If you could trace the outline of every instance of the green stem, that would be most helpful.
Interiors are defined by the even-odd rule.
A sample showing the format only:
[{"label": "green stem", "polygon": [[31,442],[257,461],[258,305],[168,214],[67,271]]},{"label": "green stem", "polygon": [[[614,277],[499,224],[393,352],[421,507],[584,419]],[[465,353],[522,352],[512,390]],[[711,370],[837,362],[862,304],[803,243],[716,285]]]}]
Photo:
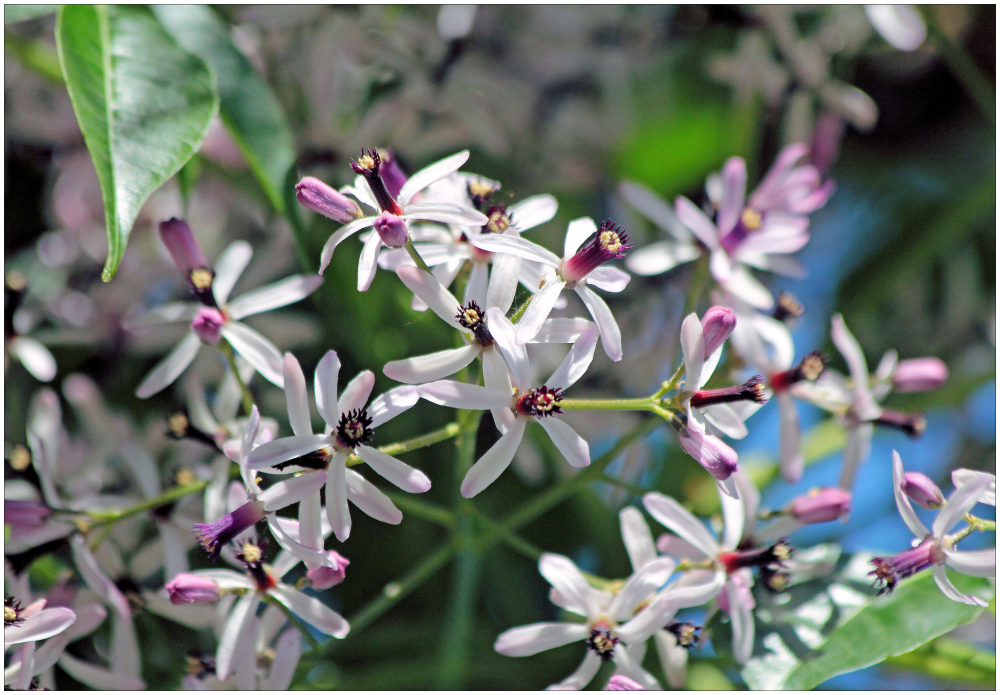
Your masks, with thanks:
[{"label": "green stem", "polygon": [[231,370],[240,388],[242,396],[242,404],[246,415],[250,416],[254,404],[253,399],[248,387],[243,381],[236,363],[234,350],[228,341],[223,338],[218,345],[219,350],[224,355]]},{"label": "green stem", "polygon": [[391,492],[385,492],[392,502],[404,512],[442,526],[452,528],[457,524],[457,518],[455,514],[448,510],[433,504],[414,499],[412,495],[402,495]]},{"label": "green stem", "polygon": [[408,240],[404,246],[408,254],[415,262],[418,268],[428,272],[432,272],[420,255],[414,246],[411,240]]},{"label": "green stem", "polygon": [[522,317],[533,299],[535,295],[533,293],[515,312],[510,319],[511,323],[517,323]]},{"label": "green stem", "polygon": [[562,399],[558,405],[565,410],[607,410],[630,411],[652,411],[656,404],[648,397],[643,398],[625,399]]},{"label": "green stem", "polygon": [[263,600],[269,604],[279,609],[286,617],[290,623],[298,629],[304,638],[308,641],[310,646],[313,650],[317,650],[321,648],[320,644],[312,635],[308,627],[292,612],[288,608],[275,598],[268,594],[264,594]]},{"label": "green stem", "polygon": [[209,480],[199,480],[187,485],[177,486],[168,490],[156,498],[148,499],[119,511],[105,512],[101,511],[87,512],[87,514],[95,520],[91,528],[96,528],[113,523],[145,511],[149,511],[197,492],[201,492],[208,484]]},{"label": "green stem", "polygon": [[654,400],[662,398],[668,392],[678,388],[681,381],[685,375],[685,363],[682,361],[669,380],[663,383],[660,390],[652,396]]},{"label": "green stem", "polygon": [[631,493],[631,494],[641,496],[651,491],[651,490],[630,484],[603,473],[599,480],[619,487]]},{"label": "green stem", "polygon": [[995,90],[961,45],[954,43],[940,27],[929,6],[918,6],[928,26],[930,36],[944,61],[989,123],[995,122]]},{"label": "green stem", "polygon": [[[448,440],[460,434],[463,430],[459,423],[453,422],[433,432],[408,440],[391,444],[377,448],[382,452],[392,456],[396,456]],[[357,456],[352,454],[347,460],[347,466],[359,465],[363,461]]]}]

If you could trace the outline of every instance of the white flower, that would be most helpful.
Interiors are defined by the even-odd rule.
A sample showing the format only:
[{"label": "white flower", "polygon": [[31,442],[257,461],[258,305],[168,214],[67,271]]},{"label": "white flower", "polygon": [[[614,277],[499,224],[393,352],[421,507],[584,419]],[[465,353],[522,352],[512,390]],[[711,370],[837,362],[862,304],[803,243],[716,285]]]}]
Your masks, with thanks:
[{"label": "white flower", "polygon": [[54,637],[67,630],[78,618],[71,609],[61,607],[46,609],[46,599],[40,599],[22,608],[19,600],[11,596],[5,596],[4,613],[4,633],[5,649],[15,645],[23,644],[11,667],[5,670],[4,677],[5,684],[18,680],[13,689],[27,689],[32,675],[36,670],[36,642]]},{"label": "white flower", "polygon": [[484,234],[472,238],[471,242],[476,248],[496,253],[507,253],[541,264],[545,270],[535,294],[517,327],[515,338],[518,345],[525,345],[540,331],[564,288],[574,289],[586,306],[598,327],[605,352],[614,362],[622,359],[621,333],[613,315],[606,303],[586,285],[593,285],[608,292],[621,292],[627,285],[631,277],[620,269],[602,266],[608,261],[623,258],[631,247],[628,235],[607,220],[599,228],[591,218],[581,218],[570,222],[565,239],[564,257],[560,258],[543,247],[516,236],[492,234]]},{"label": "white flower", "polygon": [[507,361],[512,379],[512,385],[501,384],[499,390],[447,380],[433,382],[419,387],[420,396],[437,404],[461,409],[491,409],[499,413],[497,425],[506,433],[472,466],[460,486],[463,497],[473,497],[495,481],[511,462],[530,421],[538,422],[547,432],[558,449],[575,468],[590,465],[590,455],[588,443],[568,425],[556,417],[562,412],[558,402],[562,400],[562,392],[583,376],[591,363],[598,336],[592,328],[581,335],[556,370],[543,386],[536,388],[530,386],[528,357],[524,347],[515,343],[515,326],[494,307],[487,314],[492,335]]},{"label": "white flower", "polygon": [[10,275],[5,285],[5,315],[11,318],[5,322],[5,340],[4,371],[5,375],[8,365],[8,359],[12,357],[17,359],[33,377],[44,382],[52,381],[57,372],[57,366],[54,358],[49,350],[37,340],[22,334],[32,329],[35,321],[19,321],[24,314],[18,312],[19,306],[27,291],[23,284],[16,282],[11,286]]},{"label": "white flower", "polygon": [[317,366],[314,381],[316,406],[327,427],[327,434],[312,434],[304,377],[296,359],[287,353],[284,361],[285,389],[294,436],[282,438],[261,446],[248,455],[246,464],[252,469],[275,467],[294,460],[291,465],[326,471],[326,513],[336,536],[342,542],[350,536],[351,522],[348,499],[368,515],[387,523],[398,524],[403,516],[387,497],[346,465],[348,456],[354,453],[388,481],[405,491],[413,493],[426,492],[431,486],[430,480],[420,471],[368,445],[375,428],[411,408],[420,399],[415,386],[404,386],[389,390],[365,407],[374,385],[374,374],[364,370],[348,384],[337,401],[337,383],[340,366],[336,351],[327,352]]},{"label": "white flower", "polygon": [[951,478],[955,487],[959,487],[969,482],[977,476],[986,476],[989,482],[979,499],[980,502],[996,507],[996,475],[983,471],[972,470],[963,468],[959,468],[951,471]]},{"label": "white flower", "polygon": [[920,47],[926,39],[927,27],[920,13],[915,6],[906,4],[894,5],[864,5],[865,12],[872,25],[876,30],[890,45],[902,51],[913,51]]}]

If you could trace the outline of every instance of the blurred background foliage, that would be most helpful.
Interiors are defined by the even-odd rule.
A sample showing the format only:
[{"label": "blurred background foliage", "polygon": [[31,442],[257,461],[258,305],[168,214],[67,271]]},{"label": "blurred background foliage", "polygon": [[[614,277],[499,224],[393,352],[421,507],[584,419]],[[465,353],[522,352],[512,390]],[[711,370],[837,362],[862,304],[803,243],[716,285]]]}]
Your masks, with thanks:
[{"label": "blurred background foliage", "polygon": [[[501,202],[549,191],[560,200],[557,219],[530,233],[535,241],[556,249],[568,221],[582,215],[619,220],[641,245],[658,233],[624,207],[615,190],[621,179],[639,180],[668,200],[682,194],[701,202],[704,178],[733,154],[747,158],[751,183],[758,181],[784,143],[810,135],[830,112],[844,129],[839,155],[829,170],[838,192],[812,220],[813,239],[800,256],[809,271],[805,280],[773,280],[771,288],[793,292],[807,308],[794,333],[798,355],[820,347],[844,368],[828,337],[830,313],[841,311],[873,365],[891,347],[904,358],[935,354],[952,369],[948,386],[930,394],[894,395],[886,405],[927,412],[929,427],[920,441],[880,430],[857,483],[852,520],[807,528],[791,538],[797,546],[836,541],[847,550],[897,551],[910,541],[891,501],[890,450],[949,490],[948,471],[958,466],[995,471],[995,120],[933,39],[912,54],[893,50],[872,31],[859,7],[766,8],[721,6],[481,6],[469,35],[449,41],[438,35],[436,6],[255,6],[213,7],[232,44],[272,90],[287,121],[298,176],[312,175],[339,186],[353,178],[347,163],[361,147],[389,146],[409,172],[462,148],[472,150],[466,169],[502,181]],[[23,324],[51,348],[60,368],[55,384],[74,371],[95,378],[109,404],[162,446],[163,478],[183,453],[163,443],[164,418],[182,399],[179,386],[141,403],[131,394],[172,336],[138,340],[119,329],[121,317],[180,294],[180,280],[154,233],[156,222],[175,214],[186,216],[211,260],[233,239],[248,239],[257,253],[236,291],[297,270],[316,271],[320,249],[337,225],[298,208],[280,216],[282,189],[263,187],[222,127],[215,125],[194,160],[145,204],[118,276],[108,285],[99,281],[105,250],[100,192],[56,62],[51,14],[5,26],[5,272],[8,283],[26,282]],[[595,482],[522,528],[518,538],[442,563],[407,595],[398,583],[447,539],[448,530],[407,513],[400,527],[386,527],[361,514],[341,552],[351,560],[347,581],[328,595],[355,628],[349,638],[303,657],[297,687],[331,689],[540,688],[576,668],[579,649],[570,647],[512,660],[492,651],[495,636],[511,626],[558,617],[536,563],[539,550],[565,553],[585,570],[610,578],[629,574],[616,513],[641,487],[688,499],[699,513],[718,513],[714,485],[662,428],[607,469],[626,485]],[[379,274],[368,293],[358,294],[353,280],[360,243],[341,245],[317,294],[278,316],[251,320],[283,350],[293,348],[308,375],[326,349],[337,349],[347,375],[371,368],[381,391],[393,385],[380,371],[386,361],[449,347],[452,337],[435,316],[411,311],[409,293],[391,274]],[[613,366],[600,350],[580,393],[645,395],[677,365],[676,339],[690,267],[634,281],[609,301],[623,328],[626,360]],[[995,607],[976,622],[879,666],[834,678],[827,687],[868,689],[978,687],[995,685]],[[775,481],[777,414],[767,407],[749,421],[751,433],[736,449],[763,489],[763,506],[775,509],[813,486],[836,483],[842,431],[822,425],[819,412],[800,404],[811,466],[798,485]],[[564,461],[532,427],[514,469],[475,501],[494,520],[570,473]],[[931,6],[930,25],[991,84],[995,81],[995,6]],[[137,622],[150,687],[176,687],[189,648],[214,649],[210,638],[146,613]],[[429,474],[435,488],[419,499],[452,509],[458,487],[450,441],[403,457]],[[13,362],[5,379],[5,450],[24,442],[25,411],[39,383]],[[731,655],[708,648],[692,654],[687,687],[698,689],[745,687]],[[640,420],[637,414],[578,413],[566,415],[599,456]],[[380,429],[378,445],[430,431],[449,422],[449,412],[424,403]],[[283,393],[257,379],[253,387],[262,411],[286,427]],[[783,38],[789,34],[822,57],[820,76],[804,76]],[[70,564],[58,553],[31,566],[42,589]],[[831,95],[846,84],[864,90],[877,108]],[[479,455],[497,435],[486,417],[475,444]],[[216,356],[203,354],[207,372],[222,373]],[[557,350],[538,370],[546,374],[560,357]],[[661,677],[652,653],[645,665]]]}]

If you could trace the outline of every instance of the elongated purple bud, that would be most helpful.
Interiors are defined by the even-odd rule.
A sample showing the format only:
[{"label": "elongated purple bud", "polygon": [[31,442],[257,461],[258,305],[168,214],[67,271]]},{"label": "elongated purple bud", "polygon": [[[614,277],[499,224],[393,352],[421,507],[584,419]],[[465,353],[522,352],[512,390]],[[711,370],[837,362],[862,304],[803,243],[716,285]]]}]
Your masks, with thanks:
[{"label": "elongated purple bud", "polygon": [[362,217],[363,213],[359,205],[353,200],[316,178],[312,177],[305,177],[296,186],[296,198],[304,207],[341,223],[346,223]]},{"label": "elongated purple bud", "polygon": [[214,603],[219,599],[220,593],[218,584],[212,579],[188,573],[181,573],[165,586],[171,602],[175,605],[180,605],[196,603]]},{"label": "elongated purple bud", "polygon": [[823,523],[837,519],[849,514],[851,506],[852,492],[835,487],[828,487],[811,491],[807,494],[798,497],[793,500],[789,508],[790,514],[799,522],[805,524]]},{"label": "elongated purple bud", "polygon": [[727,480],[738,468],[738,457],[735,451],[715,436],[698,432],[686,427],[680,432],[679,439],[681,447],[711,474],[715,478],[720,481]]},{"label": "elongated purple bud", "polygon": [[398,216],[391,213],[382,212],[375,220],[373,226],[386,245],[394,248],[398,248],[405,245],[409,237],[408,229],[404,220]]},{"label": "elongated purple bud", "polygon": [[902,392],[916,392],[936,389],[943,385],[949,376],[949,370],[943,361],[934,357],[901,360],[898,364],[892,378],[895,390]]},{"label": "elongated purple bud", "polygon": [[871,560],[873,569],[868,576],[875,576],[875,586],[883,584],[878,594],[890,594],[900,580],[907,578],[925,569],[944,562],[945,556],[936,538],[930,538],[917,546],[891,557],[876,557]]},{"label": "elongated purple bud", "polygon": [[727,307],[719,306],[713,306],[707,310],[701,320],[705,343],[705,358],[711,355],[732,333],[736,324],[736,318],[733,311]]},{"label": "elongated purple bud", "polygon": [[326,551],[326,554],[332,556],[337,564],[337,568],[332,568],[323,566],[313,570],[308,571],[306,575],[310,582],[312,587],[316,589],[328,589],[344,581],[346,572],[346,567],[350,561],[334,551]]},{"label": "elongated purple bud", "polygon": [[4,499],[4,524],[12,526],[15,530],[19,529],[26,530],[37,528],[43,525],[47,517],[51,514],[51,510],[44,504],[38,501],[30,500],[12,500]]},{"label": "elongated purple bud", "polygon": [[192,528],[199,542],[212,560],[217,560],[222,548],[244,531],[250,528],[266,517],[263,503],[256,500],[252,500],[213,523],[203,524],[194,524]]},{"label": "elongated purple bud", "polygon": [[701,408],[717,404],[744,401],[751,401],[762,405],[768,401],[764,391],[764,380],[762,375],[756,375],[744,383],[726,388],[696,391],[691,398],[691,405],[695,408]]},{"label": "elongated purple bud", "polygon": [[632,246],[628,236],[620,226],[616,226],[611,220],[605,220],[600,226],[598,230],[585,241],[574,255],[565,260],[560,271],[562,279],[568,282],[576,282],[584,278],[591,272],[603,264],[611,260],[624,258]]},{"label": "elongated purple bud", "polygon": [[212,345],[218,344],[221,339],[221,329],[226,322],[225,317],[220,310],[212,307],[203,306],[199,308],[198,312],[191,325],[193,331],[200,337],[203,342]]},{"label": "elongated purple bud", "polygon": [[381,152],[382,162],[380,173],[388,191],[393,198],[397,198],[402,187],[406,182],[408,178],[399,165],[397,159],[391,150],[387,150]]},{"label": "elongated purple bud", "polygon": [[195,269],[208,269],[208,263],[194,236],[186,222],[177,218],[172,218],[159,224],[159,228],[162,241],[170,253],[179,269],[188,277]]},{"label": "elongated purple bud", "polygon": [[900,486],[902,492],[914,502],[925,509],[939,509],[944,503],[944,497],[939,487],[924,474],[917,472],[906,472]]}]

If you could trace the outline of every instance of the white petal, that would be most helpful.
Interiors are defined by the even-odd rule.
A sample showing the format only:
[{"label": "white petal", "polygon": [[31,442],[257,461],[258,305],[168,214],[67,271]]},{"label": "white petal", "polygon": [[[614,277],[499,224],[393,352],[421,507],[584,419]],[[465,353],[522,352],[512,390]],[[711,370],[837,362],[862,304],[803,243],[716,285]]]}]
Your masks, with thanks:
[{"label": "white petal", "polygon": [[969,596],[961,593],[948,579],[946,570],[944,565],[935,565],[932,571],[934,579],[939,588],[946,597],[953,601],[970,605],[983,606],[988,606],[987,602],[977,597]]},{"label": "white petal", "polygon": [[[221,384],[216,392],[212,410],[217,422],[229,423],[236,418],[241,406],[242,396],[242,391],[232,370],[227,368]],[[249,385],[256,372],[253,366],[238,354],[236,360],[238,372],[245,385]]]},{"label": "white petal", "polygon": [[593,680],[600,668],[602,662],[597,653],[588,649],[583,660],[578,668],[568,677],[562,681],[547,687],[546,690],[553,691],[577,691],[582,690]]},{"label": "white petal", "polygon": [[622,538],[632,566],[634,571],[637,571],[657,558],[657,554],[652,535],[648,526],[640,511],[633,507],[626,507],[620,511],[619,515]]},{"label": "white petal", "polygon": [[729,550],[735,550],[739,545],[744,534],[745,520],[745,504],[743,499],[735,499],[727,495],[720,495],[724,525],[721,546]]},{"label": "white petal", "polygon": [[741,417],[736,412],[733,407],[726,404],[717,404],[700,409],[706,421],[724,435],[734,439],[742,439],[749,433]]},{"label": "white petal", "polygon": [[618,190],[622,196],[629,204],[662,229],[668,232],[677,240],[681,242],[690,242],[691,234],[683,225],[669,204],[644,185],[630,181],[626,181],[619,184]]},{"label": "white petal", "polygon": [[774,306],[774,300],[769,290],[756,279],[752,275],[747,268],[739,264],[735,264],[731,274],[725,281],[720,283],[726,291],[758,309],[769,310]]},{"label": "white petal", "polygon": [[617,268],[610,266],[601,266],[590,272],[586,277],[586,283],[608,292],[622,292],[628,284],[631,278],[629,274]]},{"label": "white petal", "polygon": [[253,580],[247,575],[236,572],[232,570],[222,569],[204,569],[202,570],[196,570],[193,574],[211,579],[217,583],[221,589],[252,589],[255,585]]},{"label": "white petal", "polygon": [[855,414],[862,420],[874,419],[881,413],[881,409],[874,402],[868,388],[869,373],[864,355],[858,342],[849,330],[840,314],[835,314],[831,320],[831,338],[847,363],[849,368],[854,390],[854,406]]},{"label": "white petal", "polygon": [[734,656],[739,663],[746,663],[752,655],[755,635],[755,627],[752,609],[747,607],[742,604],[737,594],[741,589],[733,582],[728,582],[726,589],[729,593],[729,604],[731,608],[730,615],[733,638],[733,648]]},{"label": "white petal", "polygon": [[599,609],[593,591],[577,566],[568,558],[562,555],[551,553],[544,553],[539,560],[539,571],[542,575],[571,605],[584,607],[585,615],[591,618],[595,617]]},{"label": "white petal", "polygon": [[935,537],[940,538],[947,533],[978,503],[980,497],[990,483],[986,476],[978,476],[955,490],[949,497],[944,506],[940,511],[934,521],[932,528]]},{"label": "white petal", "polygon": [[408,384],[421,384],[440,379],[454,374],[472,362],[479,355],[481,348],[474,343],[461,348],[447,350],[387,363],[383,369],[385,375],[397,381]]},{"label": "white petal", "polygon": [[283,359],[280,353],[272,343],[255,330],[244,324],[237,321],[230,321],[222,327],[222,335],[229,341],[233,348],[237,352],[245,359],[266,379],[277,386],[283,387],[282,363]]},{"label": "white petal", "polygon": [[141,668],[141,658],[138,641],[131,615],[116,614],[112,618],[113,628],[111,670],[117,673],[139,678]]},{"label": "white petal", "polygon": [[315,598],[307,595],[287,585],[280,583],[271,590],[272,595],[305,622],[322,632],[337,638],[345,638],[351,628],[344,618]]},{"label": "white petal", "polygon": [[719,233],[715,226],[705,213],[686,198],[678,197],[675,202],[675,208],[677,216],[686,227],[694,233],[697,238],[711,250],[719,249]]},{"label": "white petal", "polygon": [[298,436],[311,436],[312,432],[305,378],[297,359],[290,353],[286,353],[283,362],[283,377],[287,411],[294,434]]},{"label": "white petal", "polygon": [[658,690],[662,689],[654,677],[642,668],[641,664],[646,652],[646,643],[645,640],[618,648],[614,650],[613,657],[616,664],[615,675],[622,675],[630,679],[647,690]]},{"label": "white petal", "polygon": [[471,272],[468,278],[464,299],[465,304],[468,305],[470,301],[474,301],[481,307],[487,307],[487,295],[489,279],[489,273],[485,263],[473,263]]},{"label": "white petal", "polygon": [[[271,513],[268,517],[268,524],[271,531],[280,546],[286,551],[294,555],[296,559],[296,563],[301,560],[314,568],[322,566],[337,568],[337,564],[323,549],[322,539],[317,546],[301,543],[293,538],[282,525],[293,520],[285,520]],[[277,568],[272,567],[277,575],[281,576],[288,571],[278,573]],[[317,472],[322,475],[325,481],[325,473]],[[318,493],[314,498],[319,499]]]},{"label": "white petal", "polygon": [[399,204],[404,206],[408,204],[415,194],[423,190],[432,184],[456,172],[469,158],[468,149],[455,154],[438,161],[420,170],[411,176],[401,188],[397,197]]},{"label": "white petal", "polygon": [[254,619],[257,607],[261,599],[261,595],[254,590],[239,599],[229,616],[226,627],[219,644],[216,657],[216,666],[217,674],[220,680],[225,680],[232,676],[234,655],[237,651],[238,643],[241,639],[250,639],[252,636],[247,628]]},{"label": "white petal", "polygon": [[552,375],[544,384],[550,388],[556,388],[565,389],[570,387],[584,375],[592,362],[597,340],[597,333],[592,328],[580,336]]},{"label": "white petal", "polygon": [[[325,536],[323,532],[325,517],[323,513],[320,496],[317,494],[306,497],[299,505],[299,542],[314,548],[322,549]],[[327,528],[328,533],[332,530]]]},{"label": "white petal", "polygon": [[720,236],[727,234],[735,227],[743,210],[746,188],[747,173],[745,160],[739,157],[732,157],[726,161],[722,172],[723,190],[723,197],[720,203],[717,216],[718,220],[718,228]]},{"label": "white petal", "polygon": [[539,331],[554,307],[566,283],[554,277],[550,277],[549,281],[535,294],[522,317],[517,325],[516,334],[516,342],[522,345],[532,340]]},{"label": "white petal", "polygon": [[585,332],[592,329],[597,330],[596,324],[586,319],[579,318],[551,318],[546,321],[539,332],[530,342],[535,343],[574,343]]},{"label": "white petal", "polygon": [[471,332],[457,323],[456,315],[461,307],[460,302],[439,282],[430,274],[414,266],[402,265],[397,270],[397,274],[406,286],[418,297],[422,300],[443,320],[450,325],[466,333]]},{"label": "white petal", "polygon": [[625,260],[625,264],[628,270],[639,275],[648,276],[664,273],[683,263],[696,259],[702,254],[696,246],[668,241],[660,241],[631,252]]},{"label": "white petal", "polygon": [[701,323],[696,314],[692,313],[685,318],[681,326],[680,339],[685,369],[685,380],[684,391],[695,391],[699,386],[698,381],[703,370],[705,347],[704,334]]},{"label": "white petal", "polygon": [[346,479],[346,456],[339,451],[327,469],[326,508],[328,519],[335,535],[340,542],[346,541],[350,534],[351,526],[350,512],[348,506]]},{"label": "white petal", "polygon": [[377,261],[379,251],[382,247],[382,242],[381,237],[377,234],[372,234],[365,243],[359,258],[357,290],[361,292],[367,291],[373,281],[378,268]]},{"label": "white petal", "polygon": [[562,259],[546,249],[526,239],[508,234],[481,234],[472,236],[470,243],[483,250],[498,253],[507,253],[515,255],[527,260],[539,262],[555,268],[561,265]]},{"label": "white petal", "polygon": [[946,563],[949,567],[969,576],[984,577],[996,577],[996,548],[989,548],[984,550],[968,551],[945,550]]},{"label": "white petal", "polygon": [[513,384],[522,390],[527,388],[530,378],[530,369],[527,352],[523,345],[518,345],[515,336],[515,327],[503,314],[502,310],[495,308],[487,309],[488,325],[491,333],[511,370]]},{"label": "white petal", "polygon": [[64,652],[59,658],[58,663],[60,667],[75,680],[98,690],[145,690],[147,684],[140,678],[116,673],[93,665],[80,660]]},{"label": "white petal", "polygon": [[593,219],[588,217],[584,217],[571,221],[568,226],[564,244],[564,258],[569,258],[575,254],[584,241],[597,232],[597,226]]},{"label": "white petal", "polygon": [[96,593],[121,616],[130,616],[129,604],[122,593],[105,573],[100,568],[89,548],[85,539],[78,535],[71,538],[71,546],[74,563],[90,589]]},{"label": "white petal", "polygon": [[776,398],[779,408],[780,416],[779,456],[781,475],[788,482],[795,483],[800,479],[804,468],[804,456],[801,450],[801,441],[799,419],[794,399],[789,393],[778,393]]},{"label": "white petal", "polygon": [[357,448],[358,455],[381,476],[394,485],[407,492],[414,493],[423,493],[430,489],[432,483],[423,472],[404,463],[395,458],[368,446],[362,445]]},{"label": "white petal", "polygon": [[336,247],[347,237],[367,227],[371,227],[376,217],[365,217],[353,221],[342,227],[330,237],[324,246],[321,255],[320,274],[323,273],[331,261]]},{"label": "white petal", "polygon": [[371,394],[374,384],[375,379],[373,373],[368,370],[364,370],[348,383],[340,397],[338,404],[338,409],[341,414],[355,410],[364,408]]},{"label": "white petal", "polygon": [[253,450],[246,458],[246,466],[252,470],[268,468],[280,463],[317,451],[330,444],[331,438],[327,435],[318,434],[314,435],[285,437],[262,445]]},{"label": "white petal", "polygon": [[165,358],[150,371],[140,384],[135,393],[136,397],[143,399],[147,398],[159,392],[174,382],[177,378],[190,364],[194,359],[201,345],[201,341],[195,333],[189,332]]},{"label": "white petal", "polygon": [[498,637],[493,647],[497,652],[506,656],[528,656],[574,642],[587,639],[590,633],[589,627],[583,624],[563,623],[538,623],[507,630]]},{"label": "white petal", "polygon": [[279,510],[296,503],[318,492],[326,482],[326,476],[323,471],[313,471],[289,478],[273,484],[257,497],[264,505],[265,511],[271,512]]},{"label": "white petal", "polygon": [[716,596],[723,587],[726,581],[726,574],[724,570],[719,570],[715,572],[703,571],[697,573],[691,572],[673,585],[668,590],[664,595],[664,600],[668,600],[676,609],[703,605]]},{"label": "white petal", "polygon": [[400,386],[387,391],[372,401],[367,410],[368,414],[372,419],[371,427],[375,428],[394,418],[412,407],[417,403],[420,397],[418,389],[412,386]]},{"label": "white petal", "polygon": [[903,491],[902,486],[904,479],[904,470],[901,458],[897,451],[893,450],[892,463],[893,490],[898,511],[904,522],[910,530],[917,538],[922,540],[928,536],[930,532],[921,521],[913,509],[909,499]]},{"label": "white petal", "polygon": [[76,614],[68,608],[59,607],[50,609],[45,609],[25,619],[20,625],[12,626],[5,626],[4,633],[5,645],[9,645],[46,639],[62,632],[76,621]]},{"label": "white petal", "polygon": [[550,417],[536,419],[538,423],[546,430],[554,444],[572,466],[578,468],[588,466],[591,461],[588,443],[568,424],[558,419]]},{"label": "white petal", "polygon": [[986,476],[990,483],[978,501],[996,507],[996,476],[984,471],[979,471],[962,468],[958,468],[951,471],[951,478],[954,486],[957,488],[968,482],[975,476]]},{"label": "white petal", "polygon": [[[486,349],[482,351],[483,363],[483,379],[486,388],[502,394],[513,392],[510,373],[507,363],[498,349]],[[494,422],[501,434],[505,433],[513,425],[514,419],[513,411],[508,407],[496,407],[490,409]],[[507,405],[512,405],[513,399]]]},{"label": "white petal", "polygon": [[902,51],[914,51],[922,45],[927,36],[927,28],[918,10],[912,5],[865,5],[864,8],[869,20],[878,33],[892,46]]},{"label": "white petal", "polygon": [[463,480],[461,487],[461,492],[464,497],[470,498],[478,494],[496,480],[509,465],[519,444],[523,438],[526,422],[523,418],[518,418],[514,424],[470,469]]},{"label": "white petal", "polygon": [[377,520],[391,524],[399,524],[402,519],[402,514],[389,498],[376,487],[366,480],[358,472],[351,470],[346,470],[347,498],[364,513]]},{"label": "white petal", "polygon": [[672,498],[655,492],[645,494],[643,498],[644,505],[648,513],[659,522],[690,543],[710,557],[715,557],[719,551],[719,545],[701,522]]},{"label": "white petal", "polygon": [[337,353],[330,349],[318,363],[314,375],[314,390],[317,407],[321,417],[329,427],[336,429],[340,419],[340,411],[337,400],[338,396],[337,386],[341,364]]},{"label": "white petal", "polygon": [[687,649],[679,645],[675,636],[663,630],[659,630],[654,635],[655,643],[660,661],[670,687],[676,690],[682,689],[685,683],[687,662],[688,658]]},{"label": "white petal", "polygon": [[354,196],[360,202],[378,212],[379,206],[366,181],[363,176],[357,175],[354,179],[354,186],[344,186],[339,189],[340,192]]},{"label": "white petal", "polygon": [[280,281],[246,293],[235,299],[229,304],[228,313],[233,319],[240,319],[246,316],[261,313],[285,306],[301,300],[310,294],[323,283],[323,277],[316,275],[295,275]]},{"label": "white petal", "polygon": [[848,439],[844,451],[841,475],[837,486],[848,491],[852,490],[857,470],[869,457],[873,432],[873,425],[869,423],[863,423],[857,426],[847,428]]},{"label": "white petal", "polygon": [[122,321],[121,325],[124,330],[131,331],[171,323],[192,321],[198,313],[199,305],[191,302],[171,302],[157,307],[140,315]]},{"label": "white petal", "polygon": [[214,268],[215,276],[212,283],[212,290],[217,303],[221,306],[226,304],[233,288],[252,257],[253,250],[249,243],[242,241],[236,241],[229,245],[218,257]]},{"label": "white petal", "polygon": [[302,647],[302,639],[298,630],[290,627],[279,638],[275,648],[275,657],[267,677],[262,684],[262,690],[281,691],[289,690],[297,666],[300,658]]},{"label": "white petal", "polygon": [[487,291],[486,308],[498,308],[503,314],[510,310],[516,293],[517,285],[522,263],[522,259],[518,256],[504,253],[494,255],[492,262],[492,269]]},{"label": "white petal", "polygon": [[437,404],[455,408],[480,410],[492,408],[508,407],[512,405],[512,396],[479,386],[448,380],[441,380],[417,387],[421,396],[425,399]]},{"label": "white petal", "polygon": [[508,208],[507,212],[512,224],[518,232],[523,232],[549,221],[554,217],[558,209],[558,203],[554,196],[547,194],[539,194],[525,199]]},{"label": "white petal", "polygon": [[624,621],[631,618],[636,608],[664,585],[673,573],[676,566],[674,560],[667,558],[659,558],[649,563],[633,574],[615,597],[608,611],[616,620]]},{"label": "white petal", "polygon": [[405,206],[403,218],[407,220],[426,220],[462,226],[480,227],[488,222],[488,218],[473,208],[446,203],[427,203],[423,204],[413,204]]}]

